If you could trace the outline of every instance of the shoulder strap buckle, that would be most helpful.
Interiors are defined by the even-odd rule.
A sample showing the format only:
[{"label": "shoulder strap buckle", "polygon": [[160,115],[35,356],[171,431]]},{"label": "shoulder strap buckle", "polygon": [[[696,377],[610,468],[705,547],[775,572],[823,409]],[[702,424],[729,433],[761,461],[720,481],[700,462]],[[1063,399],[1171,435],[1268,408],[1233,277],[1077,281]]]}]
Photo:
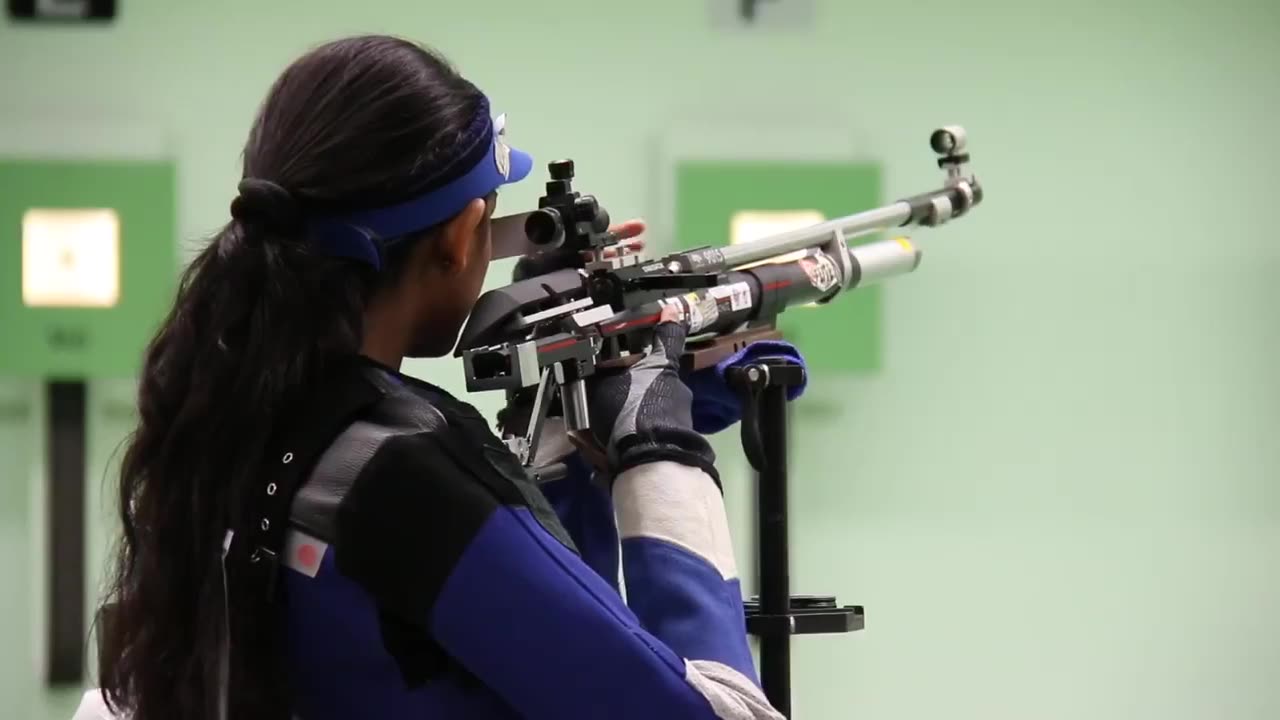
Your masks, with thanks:
[{"label": "shoulder strap buckle", "polygon": [[279,555],[274,551],[259,545],[252,552],[249,558],[250,565],[259,576],[265,594],[268,599],[273,599],[279,572]]}]

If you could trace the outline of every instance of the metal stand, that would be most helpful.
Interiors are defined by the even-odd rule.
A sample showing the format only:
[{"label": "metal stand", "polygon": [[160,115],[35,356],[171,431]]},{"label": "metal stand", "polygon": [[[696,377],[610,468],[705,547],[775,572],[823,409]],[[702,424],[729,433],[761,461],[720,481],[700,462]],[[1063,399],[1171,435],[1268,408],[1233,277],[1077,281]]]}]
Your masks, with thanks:
[{"label": "metal stand", "polygon": [[85,589],[85,546],[86,406],[87,389],[84,381],[51,381],[46,384],[48,403],[47,448],[48,485],[47,492],[47,648],[45,678],[48,685],[76,684],[82,681],[85,639],[84,597]]},{"label": "metal stand", "polygon": [[758,531],[760,595],[758,601],[748,601],[745,608],[748,632],[760,638],[761,679],[764,692],[776,709],[787,717],[791,717],[790,644],[792,634],[848,633],[864,628],[864,609],[860,606],[838,607],[834,597],[792,596],[790,590],[787,483],[787,389],[798,385],[804,380],[804,367],[785,360],[768,360],[728,371],[728,381],[745,396],[741,438],[746,456],[758,473]]}]

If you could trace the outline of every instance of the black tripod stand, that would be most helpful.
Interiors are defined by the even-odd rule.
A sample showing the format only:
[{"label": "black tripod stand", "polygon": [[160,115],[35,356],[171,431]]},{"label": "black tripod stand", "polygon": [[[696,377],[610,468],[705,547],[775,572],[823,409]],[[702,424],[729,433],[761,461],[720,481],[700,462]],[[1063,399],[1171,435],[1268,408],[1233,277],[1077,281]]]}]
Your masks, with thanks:
[{"label": "black tripod stand", "polygon": [[745,455],[758,474],[757,497],[760,599],[746,602],[747,631],[760,638],[761,679],[764,692],[774,707],[787,717],[791,717],[790,642],[792,634],[822,634],[850,632],[864,628],[864,612],[861,606],[838,606],[834,597],[790,595],[787,484],[787,390],[804,381],[804,367],[785,360],[770,359],[733,369],[727,373],[728,381],[744,395],[742,438]]}]

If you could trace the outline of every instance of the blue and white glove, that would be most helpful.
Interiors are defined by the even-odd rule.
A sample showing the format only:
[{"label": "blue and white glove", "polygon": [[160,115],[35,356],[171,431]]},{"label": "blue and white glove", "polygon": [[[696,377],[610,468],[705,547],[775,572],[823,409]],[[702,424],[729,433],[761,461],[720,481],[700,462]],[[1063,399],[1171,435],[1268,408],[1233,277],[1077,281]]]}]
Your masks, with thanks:
[{"label": "blue and white glove", "polygon": [[693,393],[680,376],[679,360],[684,351],[687,330],[676,322],[661,322],[654,330],[651,350],[643,359],[624,370],[599,370],[588,382],[588,396],[592,430],[597,440],[607,451],[607,472],[614,477],[631,468],[658,461],[671,461],[703,470],[719,482],[714,466],[715,454],[706,439],[693,428]]}]

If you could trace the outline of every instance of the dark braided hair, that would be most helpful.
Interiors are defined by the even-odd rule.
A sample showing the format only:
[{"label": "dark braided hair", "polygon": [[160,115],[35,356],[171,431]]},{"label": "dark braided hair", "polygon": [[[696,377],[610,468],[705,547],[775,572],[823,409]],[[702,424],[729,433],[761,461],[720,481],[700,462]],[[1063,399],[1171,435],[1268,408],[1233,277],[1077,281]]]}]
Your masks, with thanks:
[{"label": "dark braided hair", "polygon": [[[395,281],[413,242],[399,242],[385,249],[382,272],[352,261],[319,255],[308,248],[304,219],[315,213],[337,213],[399,203],[456,177],[467,165],[457,148],[468,143],[478,116],[487,123],[484,96],[437,55],[412,43],[386,36],[347,38],[318,47],[292,64],[276,81],[259,112],[244,151],[244,178],[231,208],[232,219],[184,271],[172,309],[146,351],[138,397],[140,420],[122,461],[119,496],[122,531],[107,599],[116,609],[101,629],[103,697],[134,720],[201,720],[216,717],[219,695],[219,660],[224,604],[220,556],[225,529],[233,524],[274,427],[294,401],[312,391],[330,362],[359,352],[363,309],[381,285]],[[281,658],[266,637],[260,646],[232,646],[230,662],[238,676],[249,680],[229,705],[229,717],[239,720],[288,717]]]}]

